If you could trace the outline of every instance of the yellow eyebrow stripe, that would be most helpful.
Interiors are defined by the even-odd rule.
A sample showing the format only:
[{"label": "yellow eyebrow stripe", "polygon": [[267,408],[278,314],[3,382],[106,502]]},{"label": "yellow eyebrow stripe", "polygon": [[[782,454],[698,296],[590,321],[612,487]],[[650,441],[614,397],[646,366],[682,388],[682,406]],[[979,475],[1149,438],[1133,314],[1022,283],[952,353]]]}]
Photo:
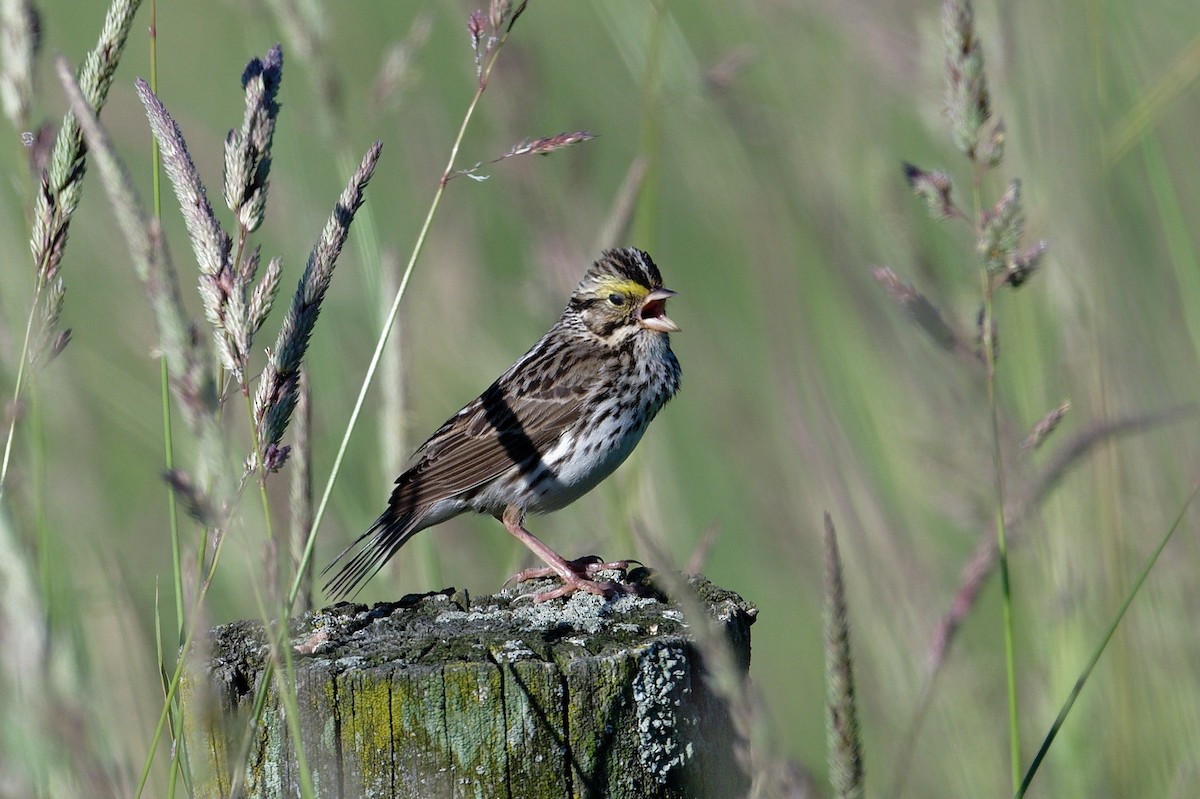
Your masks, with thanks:
[{"label": "yellow eyebrow stripe", "polygon": [[606,276],[597,282],[597,294],[615,292],[637,298],[645,297],[648,293],[647,289],[634,281],[627,279]]}]

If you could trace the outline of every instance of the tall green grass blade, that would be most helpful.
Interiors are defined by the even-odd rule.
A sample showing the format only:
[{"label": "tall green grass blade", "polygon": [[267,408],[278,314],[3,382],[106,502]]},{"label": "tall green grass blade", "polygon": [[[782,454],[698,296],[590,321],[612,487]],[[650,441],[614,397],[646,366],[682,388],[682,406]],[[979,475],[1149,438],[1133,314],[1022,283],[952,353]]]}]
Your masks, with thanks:
[{"label": "tall green grass blade", "polygon": [[1175,519],[1144,566],[1111,623],[1073,687],[1024,776],[1015,794],[1017,799],[1024,796],[1057,735],[1091,674],[1133,600],[1138,593],[1161,554],[1181,523],[1200,490],[1200,484],[1196,484],[1189,493]]}]

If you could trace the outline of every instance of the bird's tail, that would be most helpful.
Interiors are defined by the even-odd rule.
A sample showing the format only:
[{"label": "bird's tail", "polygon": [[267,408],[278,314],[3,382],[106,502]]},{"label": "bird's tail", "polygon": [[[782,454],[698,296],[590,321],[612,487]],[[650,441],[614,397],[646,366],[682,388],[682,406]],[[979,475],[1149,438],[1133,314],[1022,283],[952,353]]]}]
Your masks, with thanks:
[{"label": "bird's tail", "polygon": [[426,514],[422,512],[402,512],[393,506],[388,508],[374,523],[370,528],[344,549],[322,573],[322,577],[344,560],[344,564],[325,586],[325,591],[334,601],[355,595],[412,536],[424,527],[421,522]]}]

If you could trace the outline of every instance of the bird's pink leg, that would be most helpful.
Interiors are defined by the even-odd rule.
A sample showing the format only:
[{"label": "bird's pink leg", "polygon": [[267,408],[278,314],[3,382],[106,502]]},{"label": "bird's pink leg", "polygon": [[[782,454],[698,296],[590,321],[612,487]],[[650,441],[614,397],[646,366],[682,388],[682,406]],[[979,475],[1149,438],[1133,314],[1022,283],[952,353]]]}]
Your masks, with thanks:
[{"label": "bird's pink leg", "polygon": [[586,575],[593,574],[602,566],[611,566],[615,568],[617,564],[598,564],[598,558],[593,561],[586,558],[568,562],[523,527],[524,513],[518,506],[508,505],[499,518],[509,532],[537,555],[548,567],[549,571],[529,570],[516,575],[517,580],[530,579],[534,576],[557,575],[565,584],[559,588],[537,594],[533,599],[536,603],[569,595],[579,590],[602,596],[610,596],[620,593],[633,593],[635,588],[620,583],[590,580]]}]

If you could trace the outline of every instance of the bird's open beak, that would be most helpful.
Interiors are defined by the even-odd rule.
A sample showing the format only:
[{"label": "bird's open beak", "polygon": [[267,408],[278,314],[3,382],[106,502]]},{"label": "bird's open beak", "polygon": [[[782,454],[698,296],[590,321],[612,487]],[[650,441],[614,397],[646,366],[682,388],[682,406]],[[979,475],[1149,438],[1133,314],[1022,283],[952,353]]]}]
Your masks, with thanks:
[{"label": "bird's open beak", "polygon": [[665,315],[665,303],[668,298],[675,296],[677,292],[663,288],[659,288],[652,291],[648,294],[641,307],[638,320],[641,325],[650,330],[663,333],[676,332],[680,330],[679,326]]}]

